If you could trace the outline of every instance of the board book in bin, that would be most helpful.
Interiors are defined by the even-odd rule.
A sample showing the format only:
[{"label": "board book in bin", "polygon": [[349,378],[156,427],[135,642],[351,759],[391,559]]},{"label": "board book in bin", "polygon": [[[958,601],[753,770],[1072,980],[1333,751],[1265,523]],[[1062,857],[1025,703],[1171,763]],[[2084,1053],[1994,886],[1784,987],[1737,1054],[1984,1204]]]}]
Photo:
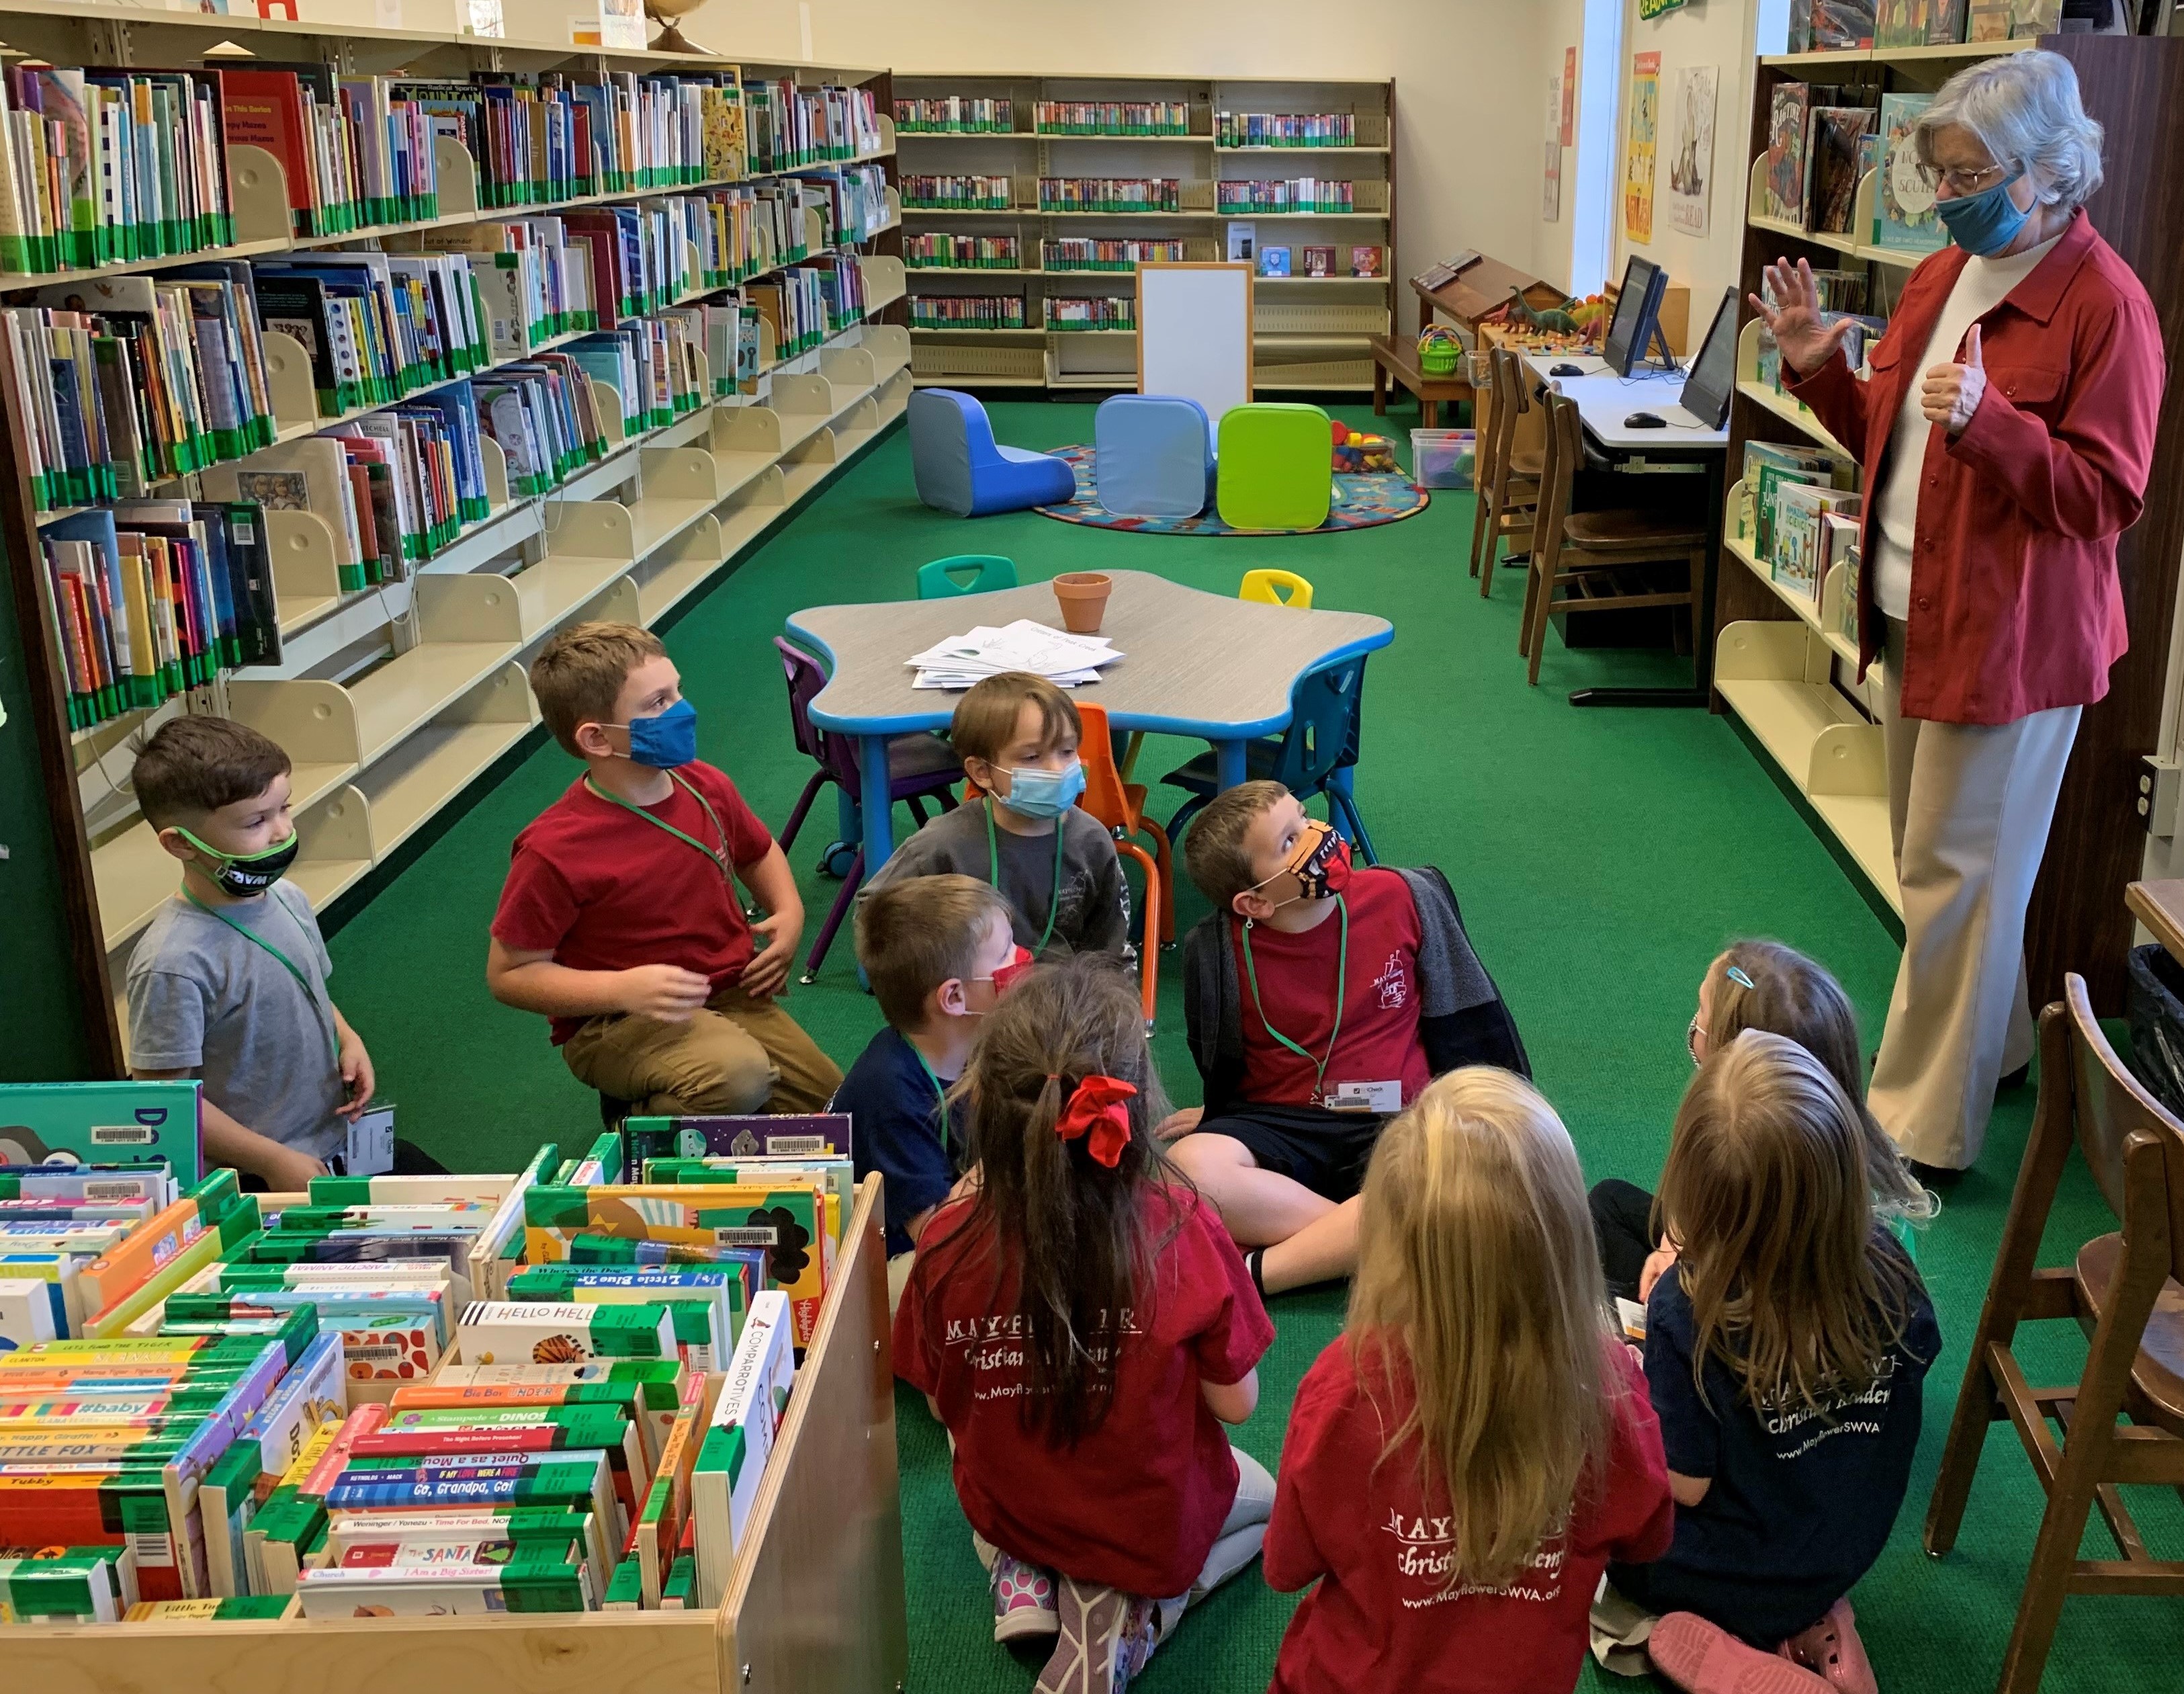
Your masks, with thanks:
[{"label": "board book in bin", "polygon": [[735,1552],[744,1539],[758,1485],[788,1401],[794,1380],[793,1344],[788,1302],[779,1290],[768,1290],[755,1300],[694,1461],[691,1488],[699,1601],[707,1609],[722,1604]]},{"label": "board book in bin", "polygon": [[663,1157],[811,1156],[848,1158],[853,1151],[851,1117],[847,1113],[771,1117],[753,1115],[631,1117],[622,1126],[630,1166],[639,1168],[648,1159]]},{"label": "board book in bin", "polygon": [[187,1081],[0,1084],[0,1161],[9,1167],[112,1162],[117,1160],[166,1162],[181,1184],[193,1184],[200,1176],[199,1116],[200,1082]]}]

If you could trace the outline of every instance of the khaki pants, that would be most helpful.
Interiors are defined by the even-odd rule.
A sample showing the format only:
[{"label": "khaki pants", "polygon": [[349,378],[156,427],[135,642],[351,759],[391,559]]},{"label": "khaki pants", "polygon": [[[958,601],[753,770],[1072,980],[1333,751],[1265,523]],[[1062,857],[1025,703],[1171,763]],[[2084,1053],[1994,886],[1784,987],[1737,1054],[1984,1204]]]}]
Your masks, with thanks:
[{"label": "khaki pants", "polygon": [[1998,1078],[2028,1062],[2035,1047],[2022,951],[2026,911],[2082,708],[2052,708],[2000,726],[1958,725],[1904,717],[1899,710],[1904,626],[1890,620],[1880,689],[1893,841],[1904,916],[1906,941],[1868,1098],[1875,1116],[1908,1157],[1942,1168],[1969,1168],[1980,1154]]},{"label": "khaki pants", "polygon": [[611,1098],[627,1101],[645,1115],[668,1116],[810,1113],[822,1111],[843,1078],[838,1069],[775,1000],[754,999],[733,984],[717,991],[705,1007],[683,1023],[621,1013],[590,1018],[563,1046],[564,1061],[579,1080]]}]

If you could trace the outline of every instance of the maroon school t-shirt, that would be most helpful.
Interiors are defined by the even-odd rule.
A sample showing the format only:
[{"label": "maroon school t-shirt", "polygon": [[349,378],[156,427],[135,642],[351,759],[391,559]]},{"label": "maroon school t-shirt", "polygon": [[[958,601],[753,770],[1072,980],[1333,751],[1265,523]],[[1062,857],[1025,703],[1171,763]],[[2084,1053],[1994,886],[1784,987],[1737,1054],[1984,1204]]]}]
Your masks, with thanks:
[{"label": "maroon school t-shirt", "polygon": [[[756,950],[735,888],[709,855],[590,791],[581,777],[517,836],[491,933],[510,950],[553,952],[554,963],[577,970],[616,971],[655,964],[675,965],[709,977],[716,991],[738,979]],[[695,761],[675,772],[711,805],[712,819],[682,782],[676,783],[667,801],[645,811],[706,846],[721,848],[732,866],[749,867],[766,856],[773,839],[722,772]],[[564,1044],[587,1018],[553,1018],[552,1041]]]},{"label": "maroon school t-shirt", "polygon": [[968,1201],[944,1205],[928,1225],[894,1323],[893,1357],[899,1375],[933,1398],[955,1441],[954,1476],[960,1504],[973,1529],[1004,1552],[1061,1574],[1156,1598],[1183,1594],[1196,1580],[1234,1501],[1239,1479],[1225,1428],[1206,1407],[1199,1385],[1240,1382],[1272,1344],[1275,1332],[1235,1246],[1194,1193],[1147,1190],[1148,1224],[1156,1241],[1173,1230],[1152,1266],[1151,1285],[1121,1318],[1112,1404],[1106,1420],[1072,1449],[1054,1447],[1018,1421],[1024,1389],[1017,1281],[1012,1269],[994,1280],[989,1243],[947,1246],[971,1215]]},{"label": "maroon school t-shirt", "polygon": [[1673,1534],[1674,1510],[1659,1430],[1641,1374],[1622,1344],[1605,1345],[1614,1411],[1608,1457],[1599,1474],[1582,1488],[1568,1530],[1544,1542],[1513,1582],[1485,1591],[1449,1582],[1450,1508],[1444,1487],[1420,1493],[1416,1440],[1382,1459],[1386,1439],[1409,1411],[1407,1386],[1391,1394],[1378,1354],[1354,1364],[1346,1338],[1324,1349],[1300,1385],[1291,1412],[1262,1562],[1267,1584],[1285,1592],[1319,1581],[1295,1611],[1282,1643],[1269,1694],[1322,1694],[1334,1689],[1418,1691],[1418,1694],[1540,1694],[1574,1688],[1586,1650],[1589,1606],[1609,1560],[1649,1561],[1666,1551]]},{"label": "maroon school t-shirt", "polygon": [[[1350,911],[1346,984],[1339,1043],[1325,1070],[1324,1086],[1330,1099],[1340,1084],[1400,1081],[1406,1106],[1428,1085],[1433,1074],[1418,1034],[1420,997],[1416,957],[1423,931],[1409,886],[1396,871],[1367,867],[1356,871],[1344,895]],[[1341,913],[1331,912],[1314,929],[1295,934],[1260,923],[1250,933],[1260,998],[1255,997],[1243,950],[1243,925],[1232,919],[1230,929],[1241,996],[1240,1018],[1245,1060],[1242,1098],[1256,1104],[1311,1104],[1316,1067],[1333,1030],[1342,933]],[[1309,1062],[1268,1036],[1267,1023],[1313,1055]]]}]

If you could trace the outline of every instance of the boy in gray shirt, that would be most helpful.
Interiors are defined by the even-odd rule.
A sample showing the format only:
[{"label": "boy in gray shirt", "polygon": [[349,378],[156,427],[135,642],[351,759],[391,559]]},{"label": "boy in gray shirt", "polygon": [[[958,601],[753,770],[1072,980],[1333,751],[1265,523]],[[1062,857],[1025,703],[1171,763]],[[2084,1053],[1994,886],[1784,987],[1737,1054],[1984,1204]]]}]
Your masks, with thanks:
[{"label": "boy in gray shirt", "polygon": [[1039,959],[1099,951],[1128,957],[1128,893],[1112,838],[1103,824],[1074,804],[1085,785],[1078,755],[1082,727],[1075,707],[1063,691],[1047,679],[1026,672],[1006,672],[983,679],[967,692],[953,712],[950,738],[967,775],[986,794],[939,816],[915,833],[865,886],[866,891],[914,877],[954,872],[987,881],[1008,905],[1017,943]]},{"label": "boy in gray shirt", "polygon": [[201,1077],[205,1162],[231,1167],[276,1191],[300,1190],[344,1149],[348,1126],[371,1101],[375,1073],[364,1044],[332,1003],[326,985],[332,965],[305,894],[281,878],[296,855],[287,754],[263,734],[226,718],[187,716],[166,722],[140,750],[131,780],[141,807],[163,848],[181,864],[181,889],[161,906],[136,945],[127,973],[131,1073],[143,1080]]}]

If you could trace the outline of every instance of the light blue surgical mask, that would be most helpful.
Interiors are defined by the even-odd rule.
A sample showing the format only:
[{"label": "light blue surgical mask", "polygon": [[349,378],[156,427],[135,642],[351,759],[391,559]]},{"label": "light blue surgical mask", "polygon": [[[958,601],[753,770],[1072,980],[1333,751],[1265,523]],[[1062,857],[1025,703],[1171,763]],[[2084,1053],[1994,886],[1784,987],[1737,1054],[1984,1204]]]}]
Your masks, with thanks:
[{"label": "light blue surgical mask", "polygon": [[1086,783],[1081,762],[1073,761],[1060,772],[1022,768],[1010,770],[1011,786],[1007,795],[1000,797],[1001,804],[1022,816],[1036,819],[1055,819],[1068,810],[1084,792]]},{"label": "light blue surgical mask", "polygon": [[2002,253],[2018,235],[2031,215],[2012,201],[2007,190],[2024,174],[2021,170],[1991,187],[1968,196],[1936,199],[1934,209],[1954,243],[1975,256],[1992,257]]},{"label": "light blue surgical mask", "polygon": [[695,709],[688,700],[680,700],[656,716],[633,719],[627,727],[632,761],[655,769],[672,769],[691,763],[697,757]]}]

